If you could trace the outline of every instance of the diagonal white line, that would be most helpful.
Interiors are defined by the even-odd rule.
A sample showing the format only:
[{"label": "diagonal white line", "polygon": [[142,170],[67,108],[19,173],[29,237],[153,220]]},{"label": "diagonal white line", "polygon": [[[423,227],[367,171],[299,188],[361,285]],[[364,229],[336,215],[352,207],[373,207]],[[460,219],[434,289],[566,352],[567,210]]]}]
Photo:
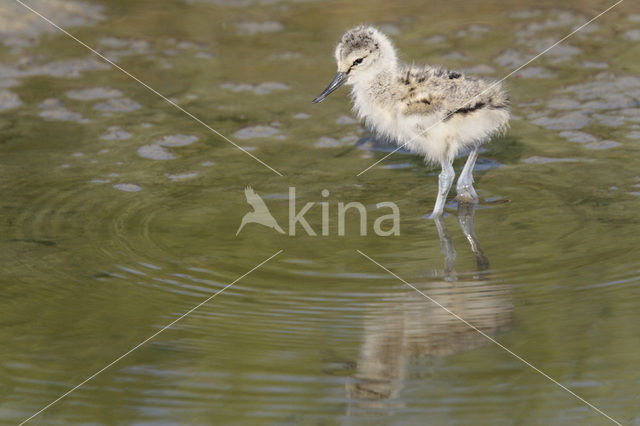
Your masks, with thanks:
[{"label": "diagonal white line", "polygon": [[197,309],[254,271],[284,251],[280,250],[268,258],[261,262],[226,286],[216,292],[168,324],[111,362],[107,365],[88,377],[84,380],[26,419],[22,421],[19,425],[20,426],[28,422],[88,382],[148,342],[158,335],[189,315]]},{"label": "diagonal white line", "polygon": [[[486,92],[490,90],[540,57],[556,46],[575,34],[624,1],[625,0],[620,0],[587,22],[577,28],[541,52],[536,55],[520,66],[512,71],[504,77],[491,85],[473,97],[467,100],[463,105],[471,102]],[[444,117],[427,128],[418,135],[414,137],[403,145],[407,145],[417,138],[427,133],[430,129],[444,121],[456,112],[454,111],[448,114]],[[357,174],[356,176],[360,176],[402,148],[402,146],[400,146]]]},{"label": "diagonal white line", "polygon": [[537,372],[575,397],[617,425],[622,426],[622,424],[614,419],[592,404],[571,390],[512,351],[478,328],[432,298],[396,274],[361,251],[359,250],[355,250],[361,255],[420,294],[430,301],[438,306],[486,338],[511,355]]},{"label": "diagonal white line", "polygon": [[215,134],[231,144],[240,150],[278,175],[282,177],[284,175],[254,155],[231,140],[227,137],[204,122],[196,116],[166,97],[156,90],[133,75],[100,53],[65,30],[20,0],[14,0],[62,32],[117,69],[140,84],[147,89],[164,100],[168,103],[188,116]]}]

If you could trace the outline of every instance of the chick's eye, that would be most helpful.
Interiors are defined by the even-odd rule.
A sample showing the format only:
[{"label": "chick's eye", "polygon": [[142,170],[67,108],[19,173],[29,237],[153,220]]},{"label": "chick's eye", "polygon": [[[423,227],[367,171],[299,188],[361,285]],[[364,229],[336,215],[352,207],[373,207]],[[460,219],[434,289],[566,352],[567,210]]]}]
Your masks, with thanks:
[{"label": "chick's eye", "polygon": [[353,65],[357,65],[363,62],[363,58],[360,58],[356,59],[353,63]]}]

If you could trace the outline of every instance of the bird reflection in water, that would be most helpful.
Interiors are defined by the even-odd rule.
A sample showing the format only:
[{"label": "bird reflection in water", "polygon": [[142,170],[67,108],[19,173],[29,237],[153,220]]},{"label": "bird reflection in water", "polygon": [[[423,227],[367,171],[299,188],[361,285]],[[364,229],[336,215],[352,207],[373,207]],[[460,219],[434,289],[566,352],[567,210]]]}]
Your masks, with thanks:
[{"label": "bird reflection in water", "polygon": [[[365,320],[363,341],[352,381],[346,385],[351,414],[379,409],[403,406],[400,396],[404,381],[421,376],[417,368],[410,369],[420,359],[435,359],[467,351],[489,344],[489,340],[454,316],[409,287]],[[459,203],[457,213],[458,222],[476,258],[477,270],[476,274],[464,274],[465,279],[458,279],[454,266],[457,254],[443,218],[436,218],[435,222],[439,235],[441,251],[444,257],[444,280],[425,283],[411,283],[418,289],[451,311],[489,335],[495,335],[510,324],[512,316],[512,304],[508,289],[504,286],[492,284],[488,270],[489,263],[480,246],[474,230],[475,204]]]}]

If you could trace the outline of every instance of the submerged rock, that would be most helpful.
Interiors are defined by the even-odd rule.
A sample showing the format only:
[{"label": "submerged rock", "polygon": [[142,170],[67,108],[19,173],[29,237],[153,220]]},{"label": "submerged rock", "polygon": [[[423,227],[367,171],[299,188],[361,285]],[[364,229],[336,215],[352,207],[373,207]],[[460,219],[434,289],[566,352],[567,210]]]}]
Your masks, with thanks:
[{"label": "submerged rock", "polygon": [[138,155],[144,158],[155,160],[170,160],[176,158],[171,152],[161,146],[155,144],[142,146],[138,150]]},{"label": "submerged rock", "polygon": [[195,57],[199,59],[211,59],[215,58],[215,54],[211,52],[205,51],[199,51],[194,54],[194,58]]},{"label": "submerged rock", "polygon": [[522,53],[514,49],[508,49],[493,59],[493,61],[503,67],[510,68],[515,68],[520,66],[525,63],[528,58]]},{"label": "submerged rock", "polygon": [[[539,32],[562,27],[571,27],[577,24],[579,25],[585,22],[584,17],[568,11],[554,11],[553,16],[543,21],[535,21],[530,23],[522,30],[517,33],[519,36],[526,37],[530,37]],[[530,17],[537,16],[534,15]]]},{"label": "submerged rock", "polygon": [[[554,62],[556,62],[570,59],[573,56],[582,52],[583,51],[579,48],[566,43],[562,43],[545,52],[547,53],[544,54],[554,58]],[[533,52],[540,52],[544,51],[558,41],[552,38],[530,39],[526,38],[522,42],[528,46]]]},{"label": "submerged rock", "polygon": [[150,54],[151,50],[151,46],[149,42],[145,40],[129,38],[107,37],[103,37],[98,41],[101,45],[110,49],[103,51],[104,56],[112,60],[117,60],[123,56]]},{"label": "submerged rock", "polygon": [[101,99],[116,98],[122,96],[122,92],[116,89],[100,87],[94,87],[96,88],[79,89],[75,90],[71,90],[66,93],[67,97],[74,99],[81,100],[94,100]]},{"label": "submerged rock", "polygon": [[0,90],[0,111],[3,111],[9,109],[18,107],[22,105],[22,102],[17,94],[14,93],[7,90]]},{"label": "submerged rock", "polygon": [[175,134],[177,135],[169,135],[165,136],[160,140],[156,142],[159,145],[169,147],[176,147],[185,146],[191,144],[195,142],[199,139],[197,136],[191,135]]},{"label": "submerged rock", "polygon": [[359,138],[359,137],[353,134],[351,134],[341,138],[340,141],[344,144],[353,144],[358,142]]},{"label": "submerged rock", "polygon": [[128,132],[123,130],[117,126],[112,126],[108,128],[108,132],[102,135],[100,139],[107,140],[125,140],[131,138],[132,134]]},{"label": "submerged rock", "polygon": [[114,188],[122,191],[129,192],[134,192],[141,191],[142,189],[143,188],[135,184],[127,183],[123,183],[121,184],[117,184],[113,185]]},{"label": "submerged rock", "polygon": [[580,64],[582,68],[599,69],[605,69],[609,68],[609,65],[605,62],[585,61],[584,61]]},{"label": "submerged rock", "polygon": [[289,90],[290,88],[289,86],[283,83],[275,82],[264,82],[266,83],[261,83],[256,86],[253,90],[254,93],[260,95],[264,94],[268,94],[274,91]]},{"label": "submerged rock", "polygon": [[14,87],[20,85],[20,81],[14,78],[6,78],[0,80],[0,88],[9,88]]},{"label": "submerged rock", "polygon": [[479,24],[471,24],[467,29],[468,32],[476,34],[481,34],[486,33],[490,31],[490,29],[488,26]]},{"label": "submerged rock", "polygon": [[555,158],[540,156],[531,156],[522,161],[528,164],[545,164],[561,162],[575,162],[580,160],[568,158]]},{"label": "submerged rock", "polygon": [[42,111],[38,114],[46,120],[61,121],[71,121],[81,123],[86,123],[90,121],[81,115],[81,114],[68,110],[60,100],[53,98],[49,98],[39,104],[38,106]]},{"label": "submerged rock", "polygon": [[[610,102],[617,99],[619,101],[625,98],[640,98],[640,78],[633,76],[617,76],[612,73],[606,72],[600,74],[592,81],[567,87],[566,92],[572,93],[580,100],[606,100]],[[625,103],[617,102],[620,107],[630,106],[635,103],[630,101]]]},{"label": "submerged rock", "polygon": [[[20,47],[35,43],[42,34],[59,32],[56,28],[36,15],[25,7],[14,1],[6,1],[0,4],[0,41],[7,46]],[[40,13],[62,27],[90,25],[105,19],[103,12],[103,6],[75,0],[32,0],[27,3]]]},{"label": "submerged rock", "polygon": [[584,148],[595,150],[601,150],[613,148],[621,145],[621,144],[615,141],[611,140],[602,140],[604,141],[599,141],[586,144]]},{"label": "submerged rock", "polygon": [[541,15],[541,11],[536,9],[531,9],[533,10],[523,10],[509,13],[508,15],[510,18],[517,19],[528,19],[536,17]]},{"label": "submerged rock", "polygon": [[292,51],[283,51],[285,52],[276,53],[269,55],[268,59],[273,60],[282,60],[289,61],[301,58],[302,54],[298,52]]},{"label": "submerged rock", "polygon": [[257,125],[243,128],[239,130],[234,133],[234,137],[238,139],[242,139],[261,138],[273,136],[277,134],[279,130],[273,127],[264,125]]},{"label": "submerged rock", "polygon": [[283,83],[275,82],[264,82],[257,85],[247,84],[224,83],[220,85],[221,88],[237,92],[250,91],[258,95],[263,95],[268,94],[274,91],[290,90],[289,86]]},{"label": "submerged rock", "polygon": [[490,65],[484,64],[480,64],[475,66],[464,68],[461,70],[471,75],[478,74],[491,74],[495,72],[495,68],[491,67]]},{"label": "submerged rock", "polygon": [[551,130],[573,130],[580,129],[588,125],[591,121],[589,117],[583,113],[579,112],[572,112],[556,118],[542,117],[533,121],[533,123]]},{"label": "submerged rock", "polygon": [[598,114],[593,114],[594,118],[603,125],[611,127],[617,127],[622,126],[626,123],[624,118],[616,115]]},{"label": "submerged rock", "polygon": [[96,110],[108,112],[128,112],[140,109],[141,105],[134,101],[128,98],[116,98],[112,99],[108,99],[107,101],[98,103],[92,107]]},{"label": "submerged rock", "polygon": [[172,181],[179,181],[193,178],[197,177],[198,174],[195,172],[185,172],[187,173],[175,174],[166,174],[164,175]]},{"label": "submerged rock", "polygon": [[400,29],[395,25],[391,23],[381,23],[376,26],[382,31],[387,34],[392,35],[397,35],[400,33]]},{"label": "submerged rock", "polygon": [[107,64],[95,57],[91,56],[86,58],[79,58],[56,61],[38,65],[20,72],[18,77],[44,75],[53,77],[68,78],[77,78],[81,76],[83,72],[98,70],[104,70],[110,68]]},{"label": "submerged rock", "polygon": [[254,35],[260,33],[266,33],[282,31],[284,27],[281,23],[274,21],[257,22],[255,21],[247,21],[245,22],[239,22],[234,25],[236,25],[237,33],[241,35]]},{"label": "submerged rock", "polygon": [[446,59],[454,61],[462,61],[467,59],[467,57],[463,54],[459,52],[455,51],[448,53],[442,56]]},{"label": "submerged rock", "polygon": [[556,74],[543,67],[526,67],[517,73],[516,75],[522,78],[537,78],[544,79],[555,78]]},{"label": "submerged rock", "polygon": [[352,117],[345,115],[343,115],[336,119],[336,123],[344,125],[353,124],[357,123],[357,121]]},{"label": "submerged rock", "polygon": [[579,131],[563,131],[565,132],[560,132],[560,136],[570,140],[570,141],[583,144],[595,142],[597,141],[596,137],[587,133]]},{"label": "submerged rock", "polygon": [[624,38],[630,41],[640,41],[640,29],[635,29],[627,31],[624,35]]},{"label": "submerged rock", "polygon": [[443,42],[446,40],[445,36],[441,35],[437,34],[439,35],[434,35],[425,39],[425,43],[432,44],[438,44]]},{"label": "submerged rock", "polygon": [[575,100],[568,98],[553,98],[548,103],[548,107],[554,109],[564,110],[573,109],[577,109],[580,107],[580,103]]},{"label": "submerged rock", "polygon": [[342,143],[338,140],[334,138],[323,136],[314,144],[315,147],[322,148],[329,148],[342,146]]}]

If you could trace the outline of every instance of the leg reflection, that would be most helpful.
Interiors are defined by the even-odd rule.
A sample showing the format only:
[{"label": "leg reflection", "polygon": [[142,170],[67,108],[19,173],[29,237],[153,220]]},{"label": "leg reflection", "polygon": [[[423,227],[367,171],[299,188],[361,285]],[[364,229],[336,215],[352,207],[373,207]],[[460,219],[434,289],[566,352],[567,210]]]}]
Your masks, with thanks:
[{"label": "leg reflection", "polygon": [[457,215],[458,222],[465,236],[469,242],[472,250],[476,258],[477,267],[478,271],[486,271],[490,266],[488,258],[484,255],[477,238],[475,234],[474,217],[476,206],[476,204],[459,202],[458,204]]},{"label": "leg reflection", "polygon": [[[455,354],[472,350],[490,343],[487,339],[440,307],[425,298],[412,288],[400,293],[394,293],[366,317],[364,324],[364,336],[352,381],[346,387],[349,402],[349,414],[377,412],[387,414],[403,406],[402,390],[407,380],[420,380],[432,374],[437,376],[436,360]],[[435,218],[445,270],[444,277],[427,282],[409,282],[442,305],[489,335],[494,335],[511,323],[512,305],[508,287],[492,283],[488,272],[471,276],[461,273],[462,279],[458,280],[454,267],[457,255],[451,236],[443,218]],[[490,263],[482,250],[475,232],[474,221],[475,205],[470,203],[459,203],[457,217],[461,229],[469,243],[476,259],[477,271],[487,271]]]},{"label": "leg reflection", "polygon": [[[490,265],[487,257],[485,256],[475,233],[474,218],[476,203],[458,202],[457,215],[458,222],[463,233],[469,242],[472,250],[476,258],[478,272],[488,270]],[[447,281],[456,281],[457,277],[454,270],[454,266],[457,255],[453,241],[447,229],[445,221],[442,217],[433,219],[438,232],[440,243],[440,248],[445,262],[444,271],[444,279]]]},{"label": "leg reflection", "polygon": [[434,219],[434,221],[438,232],[440,243],[440,250],[443,256],[445,262],[444,271],[444,279],[447,281],[456,281],[457,279],[454,272],[454,266],[457,255],[452,239],[447,229],[445,221],[441,216]]}]

